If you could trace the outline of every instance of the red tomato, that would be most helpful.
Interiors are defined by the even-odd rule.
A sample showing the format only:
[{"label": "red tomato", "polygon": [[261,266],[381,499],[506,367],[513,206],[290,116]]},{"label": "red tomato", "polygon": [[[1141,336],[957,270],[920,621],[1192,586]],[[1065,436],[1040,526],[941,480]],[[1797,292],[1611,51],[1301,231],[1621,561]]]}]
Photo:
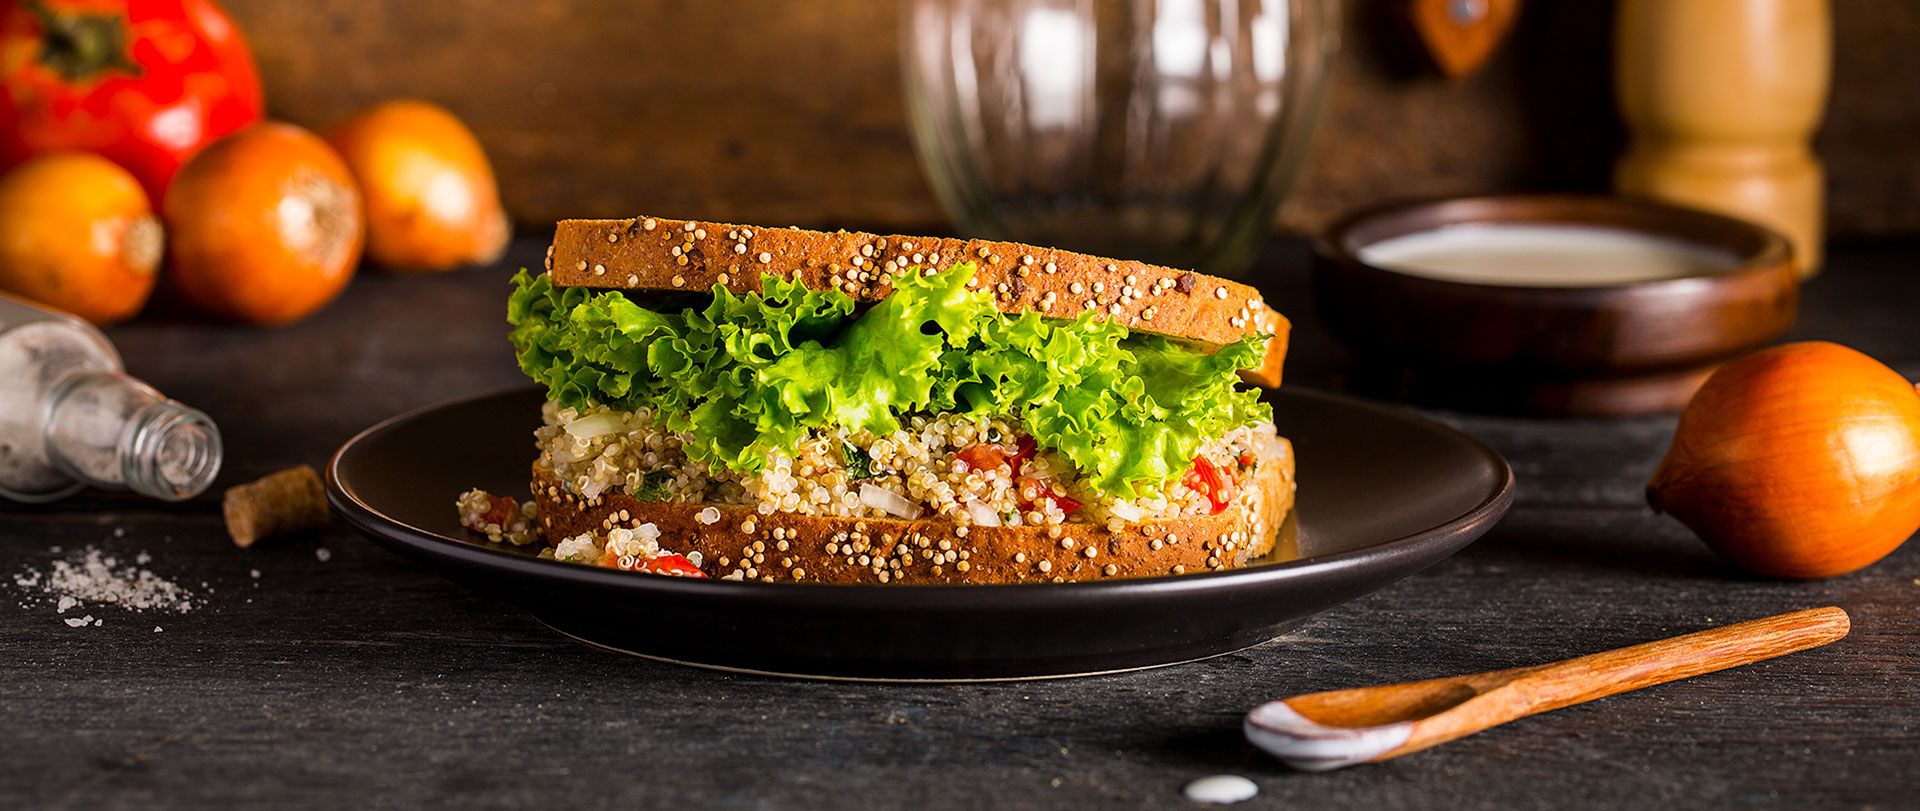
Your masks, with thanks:
[{"label": "red tomato", "polygon": [[485,509],[475,516],[468,516],[463,512],[461,518],[463,526],[474,531],[485,532],[490,524],[499,528],[504,528],[520,514],[520,507],[514,499],[483,492],[479,495],[484,499]]},{"label": "red tomato", "polygon": [[1033,457],[1037,450],[1037,443],[1029,436],[1023,435],[1018,438],[1013,454],[1009,454],[1003,445],[983,443],[972,446],[957,453],[956,458],[966,462],[973,470],[993,470],[1004,464],[1010,465],[1013,476],[1017,478],[1025,461]]},{"label": "red tomato", "polygon": [[701,578],[705,577],[704,572],[685,557],[675,554],[663,554],[650,559],[638,561],[632,570],[662,575]]},{"label": "red tomato", "polygon": [[483,525],[491,523],[505,528],[520,512],[519,508],[513,499],[488,495],[489,501],[487,509],[478,519]]},{"label": "red tomato", "polygon": [[957,453],[956,458],[967,463],[972,470],[991,471],[996,469],[1006,462],[1007,456],[1004,448],[998,445],[982,443],[967,448]]},{"label": "red tomato", "polygon": [[24,0],[0,6],[0,169],[12,168],[34,154],[66,148],[96,152],[133,172],[157,206],[175,171],[202,146],[261,118],[264,98],[256,67],[241,33],[211,0]]},{"label": "red tomato", "polygon": [[1039,503],[1050,501],[1061,510],[1062,514],[1069,514],[1082,507],[1082,503],[1068,496],[1059,490],[1050,482],[1027,479],[1021,481],[1020,492],[1024,494],[1029,485],[1036,490],[1036,494],[1032,499],[1023,501],[1023,509],[1031,509]]},{"label": "red tomato", "polygon": [[705,574],[686,557],[675,554],[663,554],[652,558],[635,560],[629,565],[622,565],[620,556],[609,550],[603,558],[601,563],[604,567],[655,574],[673,576],[704,578]]},{"label": "red tomato", "polygon": [[1182,480],[1189,488],[1206,496],[1212,505],[1211,514],[1217,514],[1225,510],[1232,501],[1235,491],[1233,477],[1203,455],[1193,459],[1193,465]]},{"label": "red tomato", "polygon": [[1037,443],[1031,436],[1021,435],[1016,443],[1016,451],[1010,460],[1013,476],[1018,477],[1025,461],[1033,457],[1037,451]]}]

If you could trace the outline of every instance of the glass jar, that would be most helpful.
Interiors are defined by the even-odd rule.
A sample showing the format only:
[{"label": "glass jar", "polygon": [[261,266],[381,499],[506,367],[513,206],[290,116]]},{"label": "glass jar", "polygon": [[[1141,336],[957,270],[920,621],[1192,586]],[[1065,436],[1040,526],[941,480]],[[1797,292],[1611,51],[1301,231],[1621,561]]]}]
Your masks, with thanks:
[{"label": "glass jar", "polygon": [[903,0],[903,73],[914,140],[931,185],[957,227],[969,236],[1031,243],[1238,276],[1258,253],[1277,209],[1304,161],[1315,123],[1335,24],[1333,0]]},{"label": "glass jar", "polygon": [[218,430],[206,414],[168,399],[148,385],[122,373],[121,360],[111,343],[97,329],[79,319],[0,293],[0,496],[19,502],[46,502],[70,496],[86,486],[129,490],[172,502],[203,493],[218,472],[223,452]]}]

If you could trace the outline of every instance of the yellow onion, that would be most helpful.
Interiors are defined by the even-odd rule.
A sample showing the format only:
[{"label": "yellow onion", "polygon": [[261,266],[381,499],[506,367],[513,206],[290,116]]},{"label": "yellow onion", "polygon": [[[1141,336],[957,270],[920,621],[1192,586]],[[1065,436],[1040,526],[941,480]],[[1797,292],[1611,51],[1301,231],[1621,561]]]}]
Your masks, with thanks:
[{"label": "yellow onion", "polygon": [[1651,506],[1680,520],[1729,561],[1747,569],[1776,577],[1817,579],[1853,571],[1879,560],[1920,529],[1920,391],[1902,376],[1865,354],[1833,343],[1807,341],[1765,349],[1729,363],[1710,377],[1684,410],[1673,443],[1646,489]]}]

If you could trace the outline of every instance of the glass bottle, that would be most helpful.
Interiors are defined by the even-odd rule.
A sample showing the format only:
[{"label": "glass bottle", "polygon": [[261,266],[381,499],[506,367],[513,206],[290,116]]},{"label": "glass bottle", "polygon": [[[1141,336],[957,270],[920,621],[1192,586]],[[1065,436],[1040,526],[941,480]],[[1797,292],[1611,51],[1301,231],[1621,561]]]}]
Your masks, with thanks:
[{"label": "glass bottle", "polygon": [[45,502],[64,498],[89,485],[109,489],[126,489],[168,501],[184,500],[205,491],[219,470],[223,451],[218,430],[207,414],[168,399],[141,381],[123,374],[121,360],[112,344],[94,327],[76,318],[0,293],[0,496],[19,502]]}]

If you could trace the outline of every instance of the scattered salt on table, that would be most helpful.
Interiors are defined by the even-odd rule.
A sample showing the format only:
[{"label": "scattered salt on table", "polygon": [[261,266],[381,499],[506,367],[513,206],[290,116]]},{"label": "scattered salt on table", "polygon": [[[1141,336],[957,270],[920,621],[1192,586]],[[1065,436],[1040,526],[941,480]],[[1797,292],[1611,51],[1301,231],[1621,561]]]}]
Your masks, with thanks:
[{"label": "scattered salt on table", "polygon": [[[112,603],[134,611],[153,609],[184,613],[196,607],[195,595],[178,584],[137,565],[122,565],[120,560],[93,547],[87,547],[56,561],[44,570],[30,568],[14,575],[14,584],[55,598],[56,612],[63,613],[88,603]],[[67,619],[69,626],[100,625],[101,621],[88,617],[83,620]]]}]

